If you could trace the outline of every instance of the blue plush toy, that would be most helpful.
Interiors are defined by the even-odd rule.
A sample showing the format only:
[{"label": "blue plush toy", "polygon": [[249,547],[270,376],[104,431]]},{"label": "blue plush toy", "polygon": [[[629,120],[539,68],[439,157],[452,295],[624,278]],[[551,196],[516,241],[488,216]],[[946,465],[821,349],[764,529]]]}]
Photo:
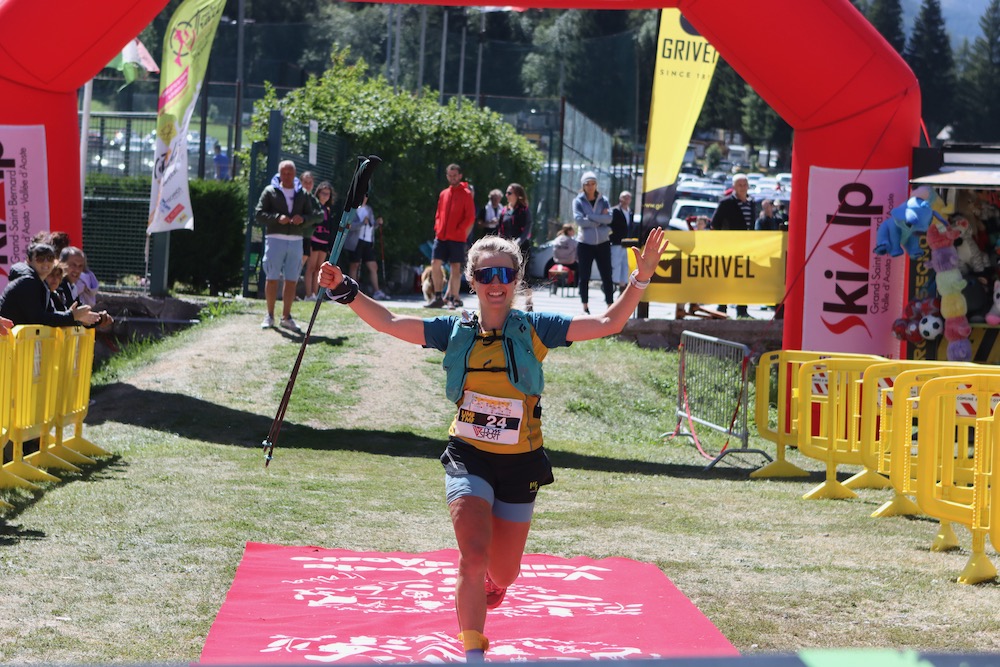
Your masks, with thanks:
[{"label": "blue plush toy", "polygon": [[878,227],[875,246],[873,252],[878,255],[901,256],[905,250],[911,258],[921,257],[924,253],[920,247],[918,233],[926,233],[933,216],[948,224],[931,207],[934,191],[924,185],[914,190],[906,203],[891,210],[889,219],[884,220]]}]

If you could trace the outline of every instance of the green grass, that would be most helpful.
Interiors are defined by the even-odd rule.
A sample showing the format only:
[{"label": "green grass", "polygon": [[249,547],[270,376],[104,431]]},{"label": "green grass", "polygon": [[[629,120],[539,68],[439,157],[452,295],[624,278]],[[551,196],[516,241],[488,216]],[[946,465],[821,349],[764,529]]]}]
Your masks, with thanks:
[{"label": "green grass", "polygon": [[[438,352],[398,346],[365,328],[346,308],[323,307],[304,358],[271,467],[264,471],[260,442],[267,434],[299,348],[296,338],[279,331],[259,332],[262,305],[253,303],[204,318],[205,323],[158,343],[137,345],[98,379],[84,434],[115,455],[35,494],[7,491],[0,495],[17,506],[0,524],[0,663],[79,664],[195,661],[229,587],[246,541],[384,551],[422,552],[454,547],[437,461],[450,422]],[[626,557],[657,564],[743,653],[795,651],[802,648],[879,647],[933,651],[995,651],[1000,644],[995,585],[963,586],[953,583],[968,557],[967,549],[945,554],[928,551],[937,523],[925,517],[874,520],[868,516],[889,497],[886,491],[863,490],[852,501],[804,501],[800,497],[820,481],[822,466],[792,450],[789,459],[814,473],[806,480],[749,480],[759,456],[730,457],[710,472],[689,439],[660,439],[675,426],[677,354],[604,339],[553,351],[547,359],[543,423],[557,482],[542,491],[527,549],[561,556]],[[389,408],[370,409],[373,392],[399,396]],[[699,432],[707,448],[721,446],[722,437]],[[296,304],[295,317],[306,323],[311,305]],[[774,449],[754,436],[750,445]]]}]

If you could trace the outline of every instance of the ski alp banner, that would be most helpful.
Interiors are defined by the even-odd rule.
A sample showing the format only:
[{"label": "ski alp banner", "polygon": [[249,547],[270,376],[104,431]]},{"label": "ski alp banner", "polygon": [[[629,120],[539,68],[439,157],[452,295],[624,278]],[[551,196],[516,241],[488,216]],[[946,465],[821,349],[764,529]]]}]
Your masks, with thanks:
[{"label": "ski alp banner", "polygon": [[10,266],[26,259],[28,246],[32,237],[40,231],[49,230],[49,208],[48,175],[45,127],[40,125],[24,126],[0,125],[0,291],[7,285]]},{"label": "ski alp banner", "polygon": [[147,226],[147,234],[178,229],[194,229],[194,222],[188,186],[188,163],[187,140],[188,128],[204,78],[215,34],[226,0],[185,0],[174,13],[164,38],[163,59],[158,107],[156,155],[151,191],[150,211]]},{"label": "ski alp banner", "polygon": [[656,224],[666,226],[674,196],[675,184],[692,132],[700,114],[715,68],[718,57],[715,48],[690,25],[676,8],[666,8],[661,11],[646,150],[646,158],[644,172],[642,214],[645,228]]},{"label": "ski alp banner", "polygon": [[[699,231],[685,232],[669,230],[666,234],[669,244],[641,300],[649,302],[666,303],[696,302],[701,303],[742,303],[760,305],[774,305],[780,302],[784,292],[787,233],[774,231]],[[635,268],[634,257],[629,253],[630,270]]]},{"label": "ski alp banner", "polygon": [[878,226],[905,197],[908,190],[908,168],[860,171],[812,167],[809,174],[807,224],[802,327],[802,349],[879,354],[891,358],[898,358],[901,344],[894,336],[892,324],[902,311],[905,292],[905,257],[891,258],[873,254]]}]

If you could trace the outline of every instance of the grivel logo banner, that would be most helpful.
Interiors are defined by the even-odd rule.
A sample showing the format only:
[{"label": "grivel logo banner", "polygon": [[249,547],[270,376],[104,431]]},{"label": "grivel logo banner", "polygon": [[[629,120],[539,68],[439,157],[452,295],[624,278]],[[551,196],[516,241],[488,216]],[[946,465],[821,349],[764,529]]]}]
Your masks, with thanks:
[{"label": "grivel logo banner", "polygon": [[643,188],[644,192],[642,212],[644,227],[667,224],[675,190],[674,185],[689,141],[702,108],[718,57],[715,48],[696,31],[683,17],[678,9],[668,8],[661,11],[652,97],[648,130]]},{"label": "grivel logo banner", "polygon": [[11,265],[25,260],[30,240],[37,232],[50,229],[50,220],[45,127],[41,125],[33,126],[0,125],[0,291],[6,286]]},{"label": "grivel logo banner", "polygon": [[175,12],[168,27],[164,40],[157,122],[156,157],[153,175],[147,233],[195,228],[188,186],[187,136],[189,125],[203,81],[218,23],[225,6],[225,0],[185,0]]}]

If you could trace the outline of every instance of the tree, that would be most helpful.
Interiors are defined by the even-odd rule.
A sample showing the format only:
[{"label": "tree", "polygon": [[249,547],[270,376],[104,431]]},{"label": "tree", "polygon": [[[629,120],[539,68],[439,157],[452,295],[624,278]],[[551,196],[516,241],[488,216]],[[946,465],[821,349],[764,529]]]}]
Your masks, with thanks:
[{"label": "tree", "polygon": [[[745,85],[745,94],[742,100],[742,126],[749,142],[754,149],[765,147],[769,149],[774,147],[774,142],[779,127],[783,122],[781,118],[750,86]],[[753,150],[752,155],[757,153]]]},{"label": "tree", "polygon": [[1000,0],[991,0],[979,22],[983,35],[976,38],[968,55],[967,63],[961,75],[961,97],[966,120],[960,127],[961,138],[969,141],[992,142],[1000,140],[1000,125],[995,121],[1000,113]]},{"label": "tree", "polygon": [[[256,140],[265,137],[270,109],[280,109],[285,119],[286,133],[293,133],[310,120],[317,120],[320,129],[346,140],[354,154],[376,154],[384,160],[375,177],[375,209],[386,212],[385,248],[387,259],[419,263],[423,261],[419,251],[420,244],[433,237],[432,224],[438,193],[444,186],[444,166],[453,161],[461,163],[466,179],[477,188],[477,201],[482,201],[488,188],[516,181],[529,187],[542,163],[542,155],[497,113],[468,104],[459,107],[454,99],[442,107],[435,96],[398,95],[381,75],[371,76],[364,59],[352,64],[349,53],[339,49],[333,53],[328,69],[320,77],[311,77],[305,86],[279,98],[272,87],[256,105],[249,137]],[[345,183],[355,164],[337,165]]]},{"label": "tree", "polygon": [[902,54],[906,44],[906,36],[903,26],[902,8],[899,0],[871,0],[868,6],[867,16],[870,22],[894,49]]},{"label": "tree", "polygon": [[718,128],[722,128],[729,132],[741,131],[743,122],[742,113],[742,102],[745,92],[745,84],[741,77],[725,61],[720,58],[717,63],[714,75],[708,90],[702,112],[696,125],[696,130],[704,131]]},{"label": "tree", "polygon": [[923,118],[931,135],[936,135],[941,128],[954,121],[953,112],[956,80],[955,65],[949,37],[945,27],[939,0],[924,0],[914,25],[904,56],[920,83]]}]

